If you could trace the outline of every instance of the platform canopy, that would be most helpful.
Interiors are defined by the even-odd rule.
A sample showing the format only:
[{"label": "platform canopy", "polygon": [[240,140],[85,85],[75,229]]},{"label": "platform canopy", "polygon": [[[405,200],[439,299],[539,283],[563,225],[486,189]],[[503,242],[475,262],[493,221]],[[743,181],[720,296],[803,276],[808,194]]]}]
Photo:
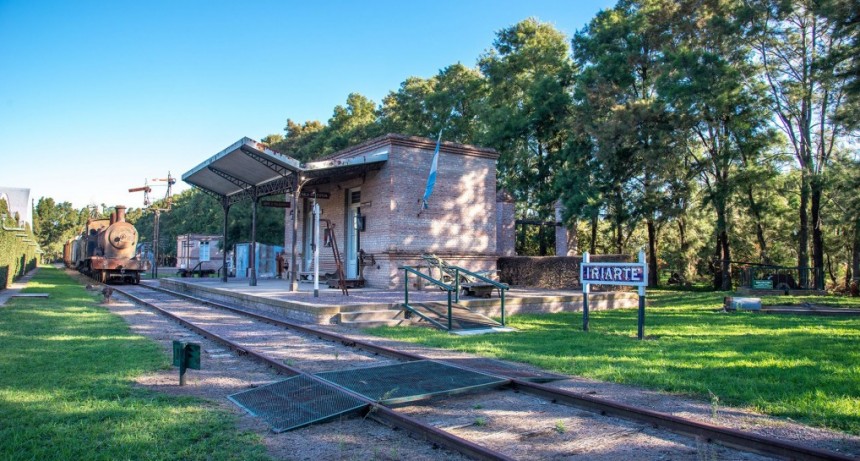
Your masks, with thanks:
[{"label": "platform canopy", "polygon": [[182,180],[212,195],[226,200],[228,204],[270,195],[292,192],[296,186],[309,186],[329,182],[334,178],[345,179],[380,167],[388,158],[388,150],[382,150],[354,156],[336,157],[332,159],[306,163],[270,149],[265,145],[252,139],[245,137],[183,174]]}]

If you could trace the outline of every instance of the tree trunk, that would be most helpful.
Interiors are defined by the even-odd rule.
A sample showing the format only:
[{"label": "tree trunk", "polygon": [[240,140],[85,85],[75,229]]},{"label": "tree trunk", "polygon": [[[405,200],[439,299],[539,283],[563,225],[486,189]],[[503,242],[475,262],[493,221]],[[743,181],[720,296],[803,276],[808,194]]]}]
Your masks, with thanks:
[{"label": "tree trunk", "polygon": [[590,251],[591,255],[596,253],[596,243],[598,226],[599,222],[598,220],[599,218],[597,213],[595,213],[591,220],[591,234]]},{"label": "tree trunk", "polygon": [[649,273],[648,276],[648,287],[657,288],[659,280],[657,254],[657,231],[653,219],[647,219],[648,243],[649,247],[648,268]]},{"label": "tree trunk", "polygon": [[817,175],[812,178],[810,186],[811,192],[811,218],[813,229],[813,269],[815,288],[822,290],[824,289],[824,260],[823,237],[820,212],[823,185],[820,176]]},{"label": "tree trunk", "polygon": [[809,265],[808,246],[809,237],[808,226],[809,186],[809,179],[806,171],[802,171],[802,176],[800,194],[799,220],[798,239],[798,260],[799,280],[801,287],[808,287],[808,269]]},{"label": "tree trunk", "polygon": [[850,290],[851,291],[851,295],[855,297],[860,296],[860,220],[856,220],[854,224],[853,242],[852,251],[852,268],[853,278]]},{"label": "tree trunk", "polygon": [[721,269],[722,253],[722,246],[719,237],[718,232],[715,236],[716,237],[715,241],[716,241],[714,256],[713,260],[711,263],[711,267],[713,274],[713,286],[715,290],[720,290],[722,286],[722,273]]},{"label": "tree trunk", "polygon": [[727,225],[726,204],[724,198],[718,198],[714,203],[717,213],[717,235],[718,247],[720,248],[721,258],[719,266],[720,268],[720,282],[719,289],[724,291],[731,290],[732,285],[731,276],[730,248],[727,231]]},{"label": "tree trunk", "polygon": [[683,217],[679,217],[678,222],[679,237],[681,254],[681,263],[679,269],[678,267],[680,277],[684,284],[686,284],[689,276],[689,262],[688,257],[689,247],[689,243],[686,238],[686,222]]},{"label": "tree trunk", "polygon": [[763,229],[760,208],[754,197],[752,185],[748,185],[747,188],[747,196],[751,213],[755,224],[756,232],[756,236],[759,246],[761,263],[766,264],[771,264]]}]

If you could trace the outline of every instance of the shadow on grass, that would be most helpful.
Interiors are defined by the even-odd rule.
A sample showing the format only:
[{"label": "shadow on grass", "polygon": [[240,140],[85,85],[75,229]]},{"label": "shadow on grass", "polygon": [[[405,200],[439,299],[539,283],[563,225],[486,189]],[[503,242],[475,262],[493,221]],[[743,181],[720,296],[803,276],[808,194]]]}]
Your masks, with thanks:
[{"label": "shadow on grass", "polygon": [[13,300],[0,313],[0,419],[0,459],[166,459],[212,460],[267,459],[255,435],[236,431],[234,417],[201,400],[162,395],[133,386],[133,377],[168,366],[167,360],[156,343],[130,333],[122,319],[93,304],[93,297],[56,269],[42,268],[30,288],[51,294],[48,300]]},{"label": "shadow on grass", "polygon": [[860,351],[856,346],[860,340],[860,318],[761,315],[747,312],[729,313],[719,312],[725,293],[663,291],[649,297],[645,321],[646,341],[636,340],[637,318],[636,309],[591,312],[589,333],[582,332],[581,313],[569,313],[510,316],[509,325],[519,330],[515,333],[466,337],[415,328],[376,328],[368,331],[383,336],[533,364],[556,372],[692,395],[706,400],[711,391],[725,404],[753,407],[764,412],[856,434],[860,432]]}]

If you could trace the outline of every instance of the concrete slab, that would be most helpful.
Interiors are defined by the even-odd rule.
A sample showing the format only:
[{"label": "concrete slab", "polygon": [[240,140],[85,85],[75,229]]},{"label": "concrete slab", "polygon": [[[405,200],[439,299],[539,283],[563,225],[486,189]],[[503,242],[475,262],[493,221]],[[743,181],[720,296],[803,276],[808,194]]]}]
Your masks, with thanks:
[{"label": "concrete slab", "polygon": [[15,282],[12,283],[8,288],[4,290],[0,290],[0,306],[2,306],[13,296],[18,294],[27,284],[32,277],[38,272],[39,268],[37,267],[25,275]]}]

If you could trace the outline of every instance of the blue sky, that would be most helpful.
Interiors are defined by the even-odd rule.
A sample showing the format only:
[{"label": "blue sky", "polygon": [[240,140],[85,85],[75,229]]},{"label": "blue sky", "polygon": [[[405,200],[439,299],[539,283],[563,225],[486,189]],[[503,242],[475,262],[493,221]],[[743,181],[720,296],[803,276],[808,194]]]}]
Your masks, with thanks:
[{"label": "blue sky", "polygon": [[0,186],[30,188],[35,199],[45,196],[80,207],[91,204],[142,206],[142,194],[128,194],[127,188],[143,185],[145,178],[164,177],[168,171],[178,176],[244,136],[258,139],[270,133],[282,133],[286,119],[327,121],[335,105],[344,103],[349,92],[358,92],[377,102],[409,76],[429,77],[457,61],[473,67],[481,54],[491,48],[496,32],[530,16],[551,23],[570,37],[600,10],[613,6],[614,1],[540,1],[474,0],[329,2],[251,1],[72,1],[0,0]]}]

